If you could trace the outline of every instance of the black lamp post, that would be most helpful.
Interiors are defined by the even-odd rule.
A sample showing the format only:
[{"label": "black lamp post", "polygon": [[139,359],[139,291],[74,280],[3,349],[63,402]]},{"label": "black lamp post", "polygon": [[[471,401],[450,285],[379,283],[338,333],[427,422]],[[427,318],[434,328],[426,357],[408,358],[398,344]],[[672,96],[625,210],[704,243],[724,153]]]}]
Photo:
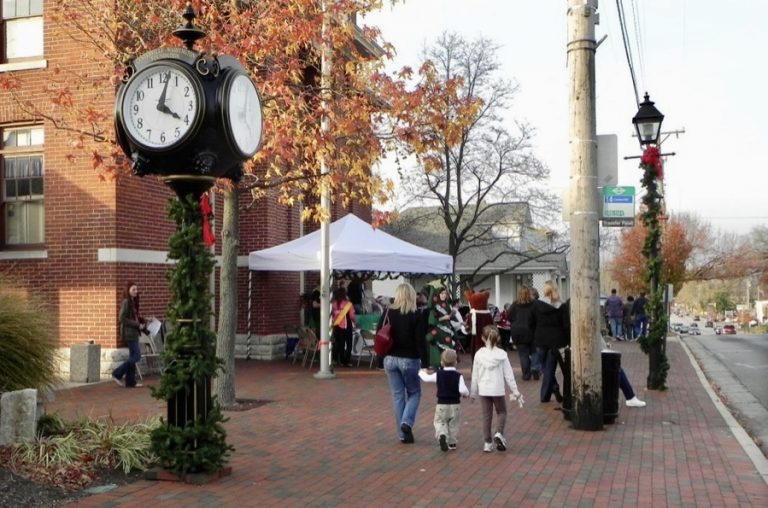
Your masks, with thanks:
[{"label": "black lamp post", "polygon": [[644,96],[644,100],[640,105],[639,109],[632,121],[637,131],[638,137],[641,147],[655,145],[658,147],[662,123],[665,116],[654,106],[655,102],[650,101],[647,91]]},{"label": "black lamp post", "polygon": [[216,336],[206,324],[211,313],[208,280],[214,265],[213,256],[203,243],[201,232],[206,212],[199,204],[201,196],[221,177],[237,181],[241,176],[243,163],[257,152],[261,140],[262,118],[259,94],[246,69],[232,56],[196,51],[193,44],[206,33],[193,24],[196,15],[189,2],[182,16],[187,21],[173,33],[186,47],[161,47],[140,55],[129,64],[115,104],[115,126],[118,140],[137,175],[157,175],[177,193],[179,199],[169,207],[178,229],[170,241],[169,258],[178,261],[169,272],[169,287],[172,297],[168,312],[173,328],[167,339],[164,357],[167,365],[159,386],[153,389],[153,396],[167,400],[167,421],[152,433],[153,448],[163,467],[180,476],[193,473],[222,473],[232,447],[226,444],[221,409],[211,396],[211,379],[220,370],[221,362],[215,355]]},{"label": "black lamp post", "polygon": [[663,197],[660,191],[660,183],[663,176],[661,157],[659,149],[661,126],[664,116],[654,105],[646,93],[637,113],[632,120],[636,128],[640,145],[645,149],[641,159],[641,166],[643,170],[642,183],[646,191],[642,199],[644,209],[641,215],[641,220],[648,230],[642,252],[646,260],[646,271],[650,287],[648,304],[646,310],[650,320],[648,335],[640,339],[641,348],[649,357],[649,372],[647,380],[647,388],[661,390],[666,389],[666,375],[669,367],[666,356],[666,318],[663,306],[663,287],[661,283],[661,269],[662,261],[660,256],[661,236],[660,219],[663,215],[662,204]]}]

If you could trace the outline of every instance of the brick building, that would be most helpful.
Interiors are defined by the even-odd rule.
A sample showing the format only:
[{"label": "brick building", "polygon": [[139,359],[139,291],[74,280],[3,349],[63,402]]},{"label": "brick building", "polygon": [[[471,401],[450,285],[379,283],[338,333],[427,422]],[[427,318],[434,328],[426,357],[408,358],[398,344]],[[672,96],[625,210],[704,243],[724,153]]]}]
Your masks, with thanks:
[{"label": "brick building", "polygon": [[[121,354],[117,315],[124,288],[129,280],[139,284],[142,315],[164,317],[169,295],[166,280],[168,239],[175,227],[167,217],[167,201],[174,196],[157,178],[125,176],[103,179],[86,157],[72,159],[72,133],[55,125],[49,118],[36,117],[25,104],[50,104],[52,95],[43,89],[70,73],[87,71],[89,66],[108,65],[100,54],[88,54],[88,49],[73,39],[57,32],[48,16],[53,0],[8,0],[0,8],[0,80],[11,77],[18,85],[15,92],[0,86],[0,217],[0,278],[43,298],[50,308],[51,318],[62,352],[62,370],[67,371],[69,346],[91,340],[102,346],[101,370],[106,373]],[[255,273],[252,282],[252,358],[271,358],[279,356],[286,324],[299,324],[300,294],[311,289],[318,275],[305,276],[305,288],[299,287],[300,274],[274,273]],[[299,210],[278,205],[275,199],[266,198],[240,216],[238,338],[247,336],[248,275],[247,252],[271,246],[299,236]],[[115,88],[102,88],[95,108],[111,115],[114,107]],[[334,219],[350,211],[369,221],[371,212],[357,205],[345,210],[334,209]],[[73,102],[89,91],[70,89]],[[221,198],[213,204],[216,215],[222,211]],[[214,218],[214,229],[219,241],[220,226]],[[218,269],[214,283],[218,292]]]}]

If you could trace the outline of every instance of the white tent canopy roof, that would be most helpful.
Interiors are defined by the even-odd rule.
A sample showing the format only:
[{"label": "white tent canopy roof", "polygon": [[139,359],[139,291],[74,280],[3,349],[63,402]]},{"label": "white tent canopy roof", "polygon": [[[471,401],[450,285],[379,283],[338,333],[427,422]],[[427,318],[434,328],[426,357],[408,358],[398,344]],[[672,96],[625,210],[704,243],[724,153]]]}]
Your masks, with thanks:
[{"label": "white tent canopy roof", "polygon": [[[373,227],[353,214],[349,214],[330,224],[330,269],[335,271],[408,273],[429,274],[451,274],[453,265],[451,256],[431,251],[404,241]],[[277,246],[249,253],[249,270],[266,271],[319,271],[321,259],[320,244],[320,229],[307,235]]]}]

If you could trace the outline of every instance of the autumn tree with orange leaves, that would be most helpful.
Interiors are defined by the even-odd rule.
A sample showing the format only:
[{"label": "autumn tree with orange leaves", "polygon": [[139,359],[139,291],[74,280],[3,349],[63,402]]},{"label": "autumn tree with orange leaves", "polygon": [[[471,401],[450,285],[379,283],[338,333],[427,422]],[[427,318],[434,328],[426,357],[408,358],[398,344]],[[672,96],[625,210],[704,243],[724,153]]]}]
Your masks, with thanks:
[{"label": "autumn tree with orange leaves", "polygon": [[[638,220],[634,227],[624,229],[619,236],[617,253],[609,263],[607,267],[616,283],[626,294],[648,293],[649,289],[646,271],[646,260],[642,253],[643,244],[647,235],[647,228]],[[666,283],[673,284],[675,293],[679,290],[686,279],[686,265],[694,248],[686,233],[684,226],[673,217],[667,223],[663,230],[661,244],[661,256],[663,260],[661,270],[662,278]]]},{"label": "autumn tree with orange leaves", "polygon": [[[261,150],[245,166],[245,177],[234,188],[232,182],[220,181],[217,186],[225,194],[222,233],[221,295],[227,295],[220,304],[217,354],[227,362],[216,391],[223,405],[234,404],[234,341],[236,321],[236,280],[238,195],[246,191],[256,200],[271,192],[285,205],[303,204],[303,220],[327,218],[328,211],[319,207],[321,189],[328,189],[334,200],[367,204],[386,201],[391,190],[371,170],[393,133],[380,131],[379,119],[405,105],[396,95],[399,89],[381,71],[381,58],[389,56],[393,48],[381,42],[376,28],[358,28],[353,20],[382,6],[382,0],[261,0],[257,1],[199,0],[191,2],[198,16],[194,23],[208,34],[198,43],[196,49],[235,56],[251,74],[263,98],[264,130]],[[112,113],[115,90],[132,58],[157,47],[181,45],[170,33],[179,25],[186,1],[144,2],[133,0],[62,0],[52,3],[48,15],[54,36],[74,38],[82,48],[85,65],[66,69],[53,69],[45,88],[49,103],[28,101],[20,79],[11,72],[0,75],[0,85],[31,118],[39,118],[70,136],[71,153],[67,156],[73,164],[86,159],[102,178],[120,178],[130,173],[129,165],[115,142]],[[320,48],[324,42],[330,46],[333,56],[330,88],[320,90]],[[320,118],[328,118],[329,130],[321,131]],[[329,21],[324,40],[321,31],[323,18]],[[327,174],[321,174],[319,158],[325,159]],[[319,98],[323,92],[330,97],[325,108]]]}]

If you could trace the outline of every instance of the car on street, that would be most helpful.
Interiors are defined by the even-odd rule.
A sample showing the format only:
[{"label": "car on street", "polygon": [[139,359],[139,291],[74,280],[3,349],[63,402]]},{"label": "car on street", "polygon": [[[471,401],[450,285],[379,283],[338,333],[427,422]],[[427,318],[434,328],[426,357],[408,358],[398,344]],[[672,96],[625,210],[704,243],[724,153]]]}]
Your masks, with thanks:
[{"label": "car on street", "polygon": [[731,324],[724,324],[722,328],[722,334],[737,334],[735,325]]},{"label": "car on street", "polygon": [[715,334],[719,335],[722,334],[722,326],[717,325],[719,326],[714,327]]},{"label": "car on street", "polygon": [[696,321],[700,321],[700,316],[696,315],[697,316],[694,316],[693,320]]},{"label": "car on street", "polygon": [[689,332],[690,335],[701,335],[701,332],[699,328],[697,327],[690,327]]},{"label": "car on street", "polygon": [[714,324],[713,321],[709,320],[705,322],[705,327],[709,328],[713,328]]},{"label": "car on street", "polygon": [[679,334],[688,334],[690,333],[690,329],[689,326],[683,324],[679,326],[677,331],[678,331]]}]

